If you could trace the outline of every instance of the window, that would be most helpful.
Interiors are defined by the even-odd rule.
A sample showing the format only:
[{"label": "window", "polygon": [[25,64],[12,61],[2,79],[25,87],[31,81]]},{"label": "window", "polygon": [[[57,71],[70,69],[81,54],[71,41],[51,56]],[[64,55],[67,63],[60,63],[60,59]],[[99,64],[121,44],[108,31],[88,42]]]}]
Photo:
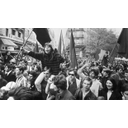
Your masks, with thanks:
[{"label": "window", "polygon": [[12,29],[12,35],[15,35],[16,34],[16,30],[14,29]]},{"label": "window", "polygon": [[6,30],[6,36],[8,36],[8,34],[9,30],[7,28]]}]

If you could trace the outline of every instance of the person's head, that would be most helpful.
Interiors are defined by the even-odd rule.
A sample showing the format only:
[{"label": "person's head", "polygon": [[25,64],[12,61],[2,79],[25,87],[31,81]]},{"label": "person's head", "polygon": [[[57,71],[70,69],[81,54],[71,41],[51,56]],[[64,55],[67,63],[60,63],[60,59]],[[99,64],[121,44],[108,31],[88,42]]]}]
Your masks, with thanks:
[{"label": "person's head", "polygon": [[88,77],[84,79],[82,85],[82,86],[86,92],[89,91],[92,85],[92,79],[89,77]]},{"label": "person's head", "polygon": [[5,68],[5,72],[6,70],[7,72],[14,69],[15,66],[11,64],[6,64]]},{"label": "person's head", "polygon": [[123,65],[119,65],[116,69],[116,70],[119,74],[123,74],[124,69]]},{"label": "person's head", "polygon": [[106,81],[107,90],[113,90],[114,91],[115,90],[117,86],[116,85],[116,81],[113,79],[111,78]]},{"label": "person's head", "polygon": [[44,71],[45,77],[44,79],[46,82],[49,78],[51,74],[50,72],[50,68],[49,70]]},{"label": "person's head", "polygon": [[25,68],[22,66],[18,66],[18,68],[17,66],[15,70],[16,76],[17,77],[24,73]]},{"label": "person's head", "polygon": [[89,76],[93,79],[97,78],[98,76],[98,70],[96,69],[91,69],[90,74],[89,72]]},{"label": "person's head", "polygon": [[55,79],[54,83],[57,87],[59,90],[60,91],[65,91],[67,88],[67,81],[65,76],[63,75],[59,75],[61,76],[57,76]]},{"label": "person's head", "polygon": [[71,69],[70,69],[68,73],[69,77],[74,78],[75,78],[75,70]]},{"label": "person's head", "polygon": [[53,50],[53,48],[51,44],[47,43],[46,42],[44,49],[46,54],[50,54]]},{"label": "person's head", "polygon": [[102,70],[102,73],[103,77],[108,77],[112,74],[111,73],[110,69],[105,68],[105,69]]},{"label": "person's head", "polygon": [[31,71],[29,72],[28,73],[28,80],[31,81],[34,79],[36,79],[37,75],[36,73],[37,72]]},{"label": "person's head", "polygon": [[126,80],[128,80],[128,70],[126,70],[124,75]]}]

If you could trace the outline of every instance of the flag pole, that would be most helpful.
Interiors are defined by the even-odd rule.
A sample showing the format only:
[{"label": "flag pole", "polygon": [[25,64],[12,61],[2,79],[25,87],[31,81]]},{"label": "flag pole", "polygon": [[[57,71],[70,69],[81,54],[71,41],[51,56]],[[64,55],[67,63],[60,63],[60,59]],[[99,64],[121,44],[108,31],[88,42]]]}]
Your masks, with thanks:
[{"label": "flag pole", "polygon": [[25,29],[24,27],[23,34],[23,44],[19,52],[18,51],[17,59],[17,61],[19,57],[21,52],[22,52],[22,49],[26,46],[27,42],[31,35],[33,31],[33,28],[30,34],[29,35],[25,41]]}]

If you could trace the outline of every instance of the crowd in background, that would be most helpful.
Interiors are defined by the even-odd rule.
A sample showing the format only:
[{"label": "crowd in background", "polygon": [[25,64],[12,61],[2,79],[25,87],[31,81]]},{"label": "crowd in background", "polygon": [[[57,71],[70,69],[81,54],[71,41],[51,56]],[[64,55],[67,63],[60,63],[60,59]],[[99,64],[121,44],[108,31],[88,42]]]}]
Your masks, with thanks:
[{"label": "crowd in background", "polygon": [[87,58],[78,62],[78,67],[74,68],[70,68],[70,61],[57,53],[59,52],[55,49],[53,49],[51,45],[46,43],[43,53],[36,53],[27,51],[22,49],[23,54],[32,57],[36,59],[36,61],[31,63],[24,59],[18,60],[18,63],[15,58],[9,53],[4,56],[0,55],[0,99],[3,100],[128,100],[128,63],[124,61],[115,61],[111,64],[109,63],[107,53],[104,57],[102,61],[93,61]]}]

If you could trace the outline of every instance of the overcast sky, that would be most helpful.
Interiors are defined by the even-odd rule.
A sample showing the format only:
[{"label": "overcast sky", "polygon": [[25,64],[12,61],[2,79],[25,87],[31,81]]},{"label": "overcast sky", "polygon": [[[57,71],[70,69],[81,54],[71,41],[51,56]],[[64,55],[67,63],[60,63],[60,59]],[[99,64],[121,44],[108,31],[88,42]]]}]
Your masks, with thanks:
[{"label": "overcast sky", "polygon": [[[65,37],[67,28],[50,28],[54,31],[55,37],[56,42],[59,42],[59,40],[61,29],[63,33],[64,38]],[[107,29],[111,29],[118,35],[119,35],[122,29],[123,28],[109,28]]]}]

